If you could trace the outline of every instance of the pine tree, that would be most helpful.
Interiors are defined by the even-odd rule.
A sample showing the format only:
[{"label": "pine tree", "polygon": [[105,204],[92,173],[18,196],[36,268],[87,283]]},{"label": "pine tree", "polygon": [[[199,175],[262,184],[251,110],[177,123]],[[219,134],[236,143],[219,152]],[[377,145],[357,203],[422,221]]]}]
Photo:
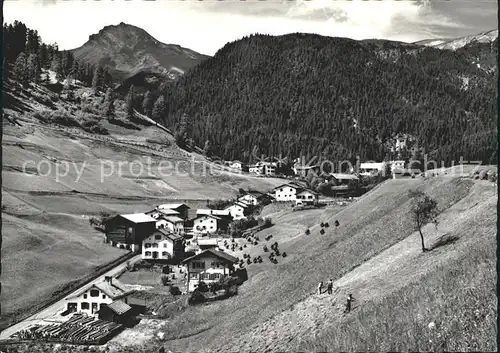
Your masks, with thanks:
[{"label": "pine tree", "polygon": [[204,148],[204,152],[205,156],[210,157],[212,153],[212,150],[211,145],[209,140],[206,140],[205,143]]},{"label": "pine tree", "polygon": [[107,87],[111,87],[112,85],[112,77],[107,67],[103,69],[102,77],[103,79],[102,84],[103,88]]},{"label": "pine tree", "polygon": [[135,86],[131,85],[128,92],[126,99],[126,108],[125,106],[126,115],[127,119],[131,120],[134,116],[134,109],[133,105],[134,101],[134,87]]},{"label": "pine tree", "polygon": [[114,96],[113,92],[111,88],[108,88],[106,92],[105,101],[105,114],[108,119],[109,120],[113,118],[114,118],[115,114],[114,100]]},{"label": "pine tree", "polygon": [[160,95],[155,102],[153,106],[152,115],[153,120],[157,121],[158,122],[162,121],[166,116],[167,111],[167,107],[165,101],[164,95]]},{"label": "pine tree", "polygon": [[92,89],[94,93],[95,94],[96,94],[102,89],[103,79],[103,71],[101,67],[100,66],[96,66],[98,67],[95,67],[93,76],[92,81]]},{"label": "pine tree", "polygon": [[39,78],[41,71],[40,66],[39,59],[37,54],[30,54],[27,61],[27,70],[28,80],[31,82],[37,83],[39,82]]},{"label": "pine tree", "polygon": [[28,82],[28,78],[27,61],[26,56],[23,51],[18,56],[15,63],[14,67],[14,71],[15,77],[20,83],[24,85]]},{"label": "pine tree", "polygon": [[150,118],[152,117],[152,113],[153,107],[154,102],[152,93],[149,91],[147,91],[144,97],[142,105],[143,111],[143,112],[146,116]]}]

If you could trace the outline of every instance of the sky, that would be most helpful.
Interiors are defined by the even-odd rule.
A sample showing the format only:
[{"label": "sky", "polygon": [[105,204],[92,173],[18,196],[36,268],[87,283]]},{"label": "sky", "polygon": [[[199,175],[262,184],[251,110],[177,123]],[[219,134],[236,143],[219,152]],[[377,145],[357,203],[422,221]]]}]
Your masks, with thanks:
[{"label": "sky", "polygon": [[91,34],[96,33],[106,25],[115,25],[122,22],[142,28],[161,42],[180,45],[204,54],[212,55],[227,43],[253,33],[277,35],[296,32],[316,33],[321,35],[357,39],[379,38],[409,42],[426,39],[459,37],[498,28],[497,15],[498,5],[496,0],[312,0],[152,0],[4,0],[3,5],[4,22],[9,23],[17,20],[38,31],[44,42],[58,44],[60,49],[72,49],[83,45]]}]

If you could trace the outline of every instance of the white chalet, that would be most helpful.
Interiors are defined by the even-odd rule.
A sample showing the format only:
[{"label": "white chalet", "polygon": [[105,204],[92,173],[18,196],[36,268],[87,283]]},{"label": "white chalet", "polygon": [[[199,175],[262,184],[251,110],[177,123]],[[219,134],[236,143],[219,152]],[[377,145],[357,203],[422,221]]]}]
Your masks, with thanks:
[{"label": "white chalet", "polygon": [[248,208],[248,204],[247,204],[243,202],[234,202],[233,204],[225,208],[225,210],[229,211],[231,216],[235,220],[243,219],[247,217],[244,214],[245,209]]},{"label": "white chalet", "polygon": [[224,232],[227,228],[229,221],[226,217],[221,217],[209,214],[199,214],[193,221],[193,234],[204,234],[213,233],[219,230],[223,230]]},{"label": "white chalet", "polygon": [[368,162],[364,163],[361,163],[359,169],[359,174],[364,176],[368,176],[377,175],[383,171],[386,164],[385,162]]},{"label": "white chalet", "polygon": [[274,188],[276,201],[282,202],[285,201],[295,201],[296,199],[296,194],[304,189],[295,184],[287,183],[289,184],[284,184]]},{"label": "white chalet", "polygon": [[108,276],[106,276],[104,281],[96,283],[89,287],[86,287],[82,289],[66,299],[67,301],[66,309],[70,312],[81,312],[90,315],[97,315],[98,312],[103,304],[107,305],[110,304],[116,300],[120,299],[127,304],[127,296],[133,293],[135,291],[126,287],[123,283],[118,280]]},{"label": "white chalet", "polygon": [[319,198],[319,194],[316,192],[312,190],[308,189],[303,189],[305,190],[299,191],[296,195],[296,204],[314,204],[318,202]]},{"label": "white chalet", "polygon": [[182,238],[181,236],[164,229],[159,229],[143,240],[142,249],[142,259],[155,260],[165,260],[173,258],[179,258],[183,254],[184,250]]},{"label": "white chalet", "polygon": [[224,252],[212,249],[208,249],[184,260],[182,263],[186,265],[187,273],[187,291],[190,292],[194,291],[198,285],[200,281],[202,281],[208,284],[219,281],[224,276],[232,274],[234,270],[234,265],[237,261],[236,258]]},{"label": "white chalet", "polygon": [[239,161],[235,160],[237,161],[234,161],[230,162],[229,167],[234,169],[241,170],[243,169],[243,163]]},{"label": "white chalet", "polygon": [[260,201],[266,196],[262,193],[254,190],[252,191],[248,191],[243,195],[239,197],[238,196],[238,201],[241,202],[245,203],[249,205],[254,205],[254,206],[260,203]]}]

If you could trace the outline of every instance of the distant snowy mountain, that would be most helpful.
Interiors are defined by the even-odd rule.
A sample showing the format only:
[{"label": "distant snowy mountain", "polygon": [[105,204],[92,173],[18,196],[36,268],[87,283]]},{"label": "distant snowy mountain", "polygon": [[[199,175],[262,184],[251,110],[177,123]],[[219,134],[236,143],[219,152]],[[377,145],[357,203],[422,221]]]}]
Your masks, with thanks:
[{"label": "distant snowy mountain", "polygon": [[434,47],[439,49],[456,50],[465,46],[472,43],[491,43],[495,41],[498,37],[498,29],[497,29],[482,33],[475,35],[470,35],[468,36],[450,39],[429,39],[416,42],[414,44],[427,46]]}]

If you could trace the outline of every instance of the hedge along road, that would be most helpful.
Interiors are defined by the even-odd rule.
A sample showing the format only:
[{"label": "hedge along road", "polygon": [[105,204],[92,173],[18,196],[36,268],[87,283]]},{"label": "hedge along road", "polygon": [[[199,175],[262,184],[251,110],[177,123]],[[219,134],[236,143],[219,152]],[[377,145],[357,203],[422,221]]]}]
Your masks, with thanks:
[{"label": "hedge along road", "polygon": [[55,316],[66,307],[66,299],[70,297],[75,292],[83,288],[89,288],[94,284],[103,281],[105,276],[115,276],[126,268],[128,263],[133,264],[141,259],[141,253],[129,259],[125,259],[124,261],[93,280],[92,281],[73,290],[61,299],[38,312],[19,322],[7,328],[0,333],[0,341],[9,339],[14,333],[28,328],[31,326],[38,324],[43,324],[44,320],[49,319]]}]

